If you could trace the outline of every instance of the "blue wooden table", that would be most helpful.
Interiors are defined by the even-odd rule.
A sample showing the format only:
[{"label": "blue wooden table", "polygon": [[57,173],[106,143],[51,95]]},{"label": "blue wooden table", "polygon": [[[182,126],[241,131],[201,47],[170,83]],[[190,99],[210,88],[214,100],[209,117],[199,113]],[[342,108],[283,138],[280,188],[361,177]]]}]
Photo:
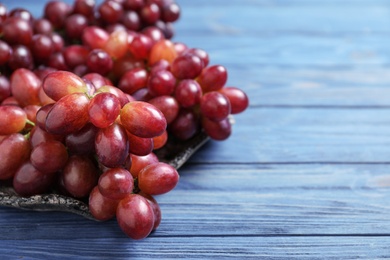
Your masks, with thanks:
[{"label": "blue wooden table", "polygon": [[[244,113],[236,116],[232,136],[225,142],[209,142],[180,170],[181,178],[177,188],[168,194],[157,197],[163,211],[163,220],[158,230],[142,241],[129,240],[119,229],[115,221],[100,223],[88,220],[76,215],[54,212],[32,212],[0,207],[0,259],[166,259],[170,258],[231,259],[390,259],[390,2],[385,0],[330,0],[324,1],[302,0],[177,0],[182,8],[182,17],[176,24],[175,40],[209,51],[212,64],[221,64],[227,67],[229,74],[228,85],[241,87],[250,96],[250,108]],[[2,0],[6,5],[31,8],[37,16],[41,14],[42,1]]]}]

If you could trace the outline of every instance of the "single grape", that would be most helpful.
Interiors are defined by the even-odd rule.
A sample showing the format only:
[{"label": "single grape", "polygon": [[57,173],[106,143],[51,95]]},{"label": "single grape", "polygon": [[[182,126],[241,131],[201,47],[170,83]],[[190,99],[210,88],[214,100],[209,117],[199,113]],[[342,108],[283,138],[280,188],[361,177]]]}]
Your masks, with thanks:
[{"label": "single grape", "polygon": [[180,15],[180,7],[175,3],[169,3],[171,4],[167,4],[163,5],[163,7],[161,11],[162,20],[166,22],[173,22],[179,19]]},{"label": "single grape", "polygon": [[128,33],[124,30],[119,30],[111,33],[107,41],[102,49],[106,51],[113,59],[118,59],[122,57],[126,54],[128,47]]},{"label": "single grape", "polygon": [[29,21],[26,20],[19,17],[9,17],[1,24],[2,38],[9,44],[14,45],[19,44],[27,46],[31,43],[33,34],[33,29]]},{"label": "single grape", "polygon": [[158,195],[166,193],[172,190],[177,184],[179,180],[179,175],[176,169],[172,166],[166,163],[161,162],[155,163],[147,166],[140,171],[138,175],[138,185],[141,190],[146,193],[152,195]]},{"label": "single grape", "polygon": [[105,30],[99,27],[95,26],[88,26],[83,30],[82,37],[82,43],[92,49],[103,49],[106,44],[110,36]]},{"label": "single grape", "polygon": [[142,7],[139,13],[142,21],[146,24],[153,24],[159,20],[160,16],[160,9],[158,5],[153,3],[149,3],[151,4],[147,4]]},{"label": "single grape", "polygon": [[249,105],[249,101],[248,97],[245,92],[238,88],[234,87],[224,87],[219,91],[223,94],[229,99],[231,106],[231,114],[237,114],[243,112],[248,106]]},{"label": "single grape", "polygon": [[132,176],[128,170],[121,168],[111,168],[103,173],[99,178],[98,183],[98,187],[101,194],[106,197],[113,200],[118,200],[122,199],[127,195],[132,193],[134,186],[134,180]]},{"label": "single grape", "polygon": [[77,155],[74,155],[69,158],[67,163],[63,169],[60,176],[62,182],[67,192],[73,196],[77,198],[83,198],[89,195],[93,188],[97,185],[98,179],[98,170],[92,161],[89,157]]},{"label": "single grape", "polygon": [[137,34],[129,41],[128,45],[128,49],[131,53],[136,59],[146,59],[148,58],[153,45],[153,42],[151,38],[143,34]]},{"label": "single grape", "polygon": [[225,67],[220,65],[213,65],[215,66],[211,66],[204,68],[201,74],[197,79],[203,90],[205,92],[220,90],[225,84],[227,80],[228,74],[227,76],[227,71]]},{"label": "single grape", "polygon": [[141,25],[140,17],[139,16],[137,12],[130,10],[127,11],[126,10],[121,18],[121,23],[129,30],[133,31],[137,31],[140,29]]},{"label": "single grape", "polygon": [[54,53],[55,49],[54,50],[55,47],[53,42],[50,36],[42,34],[37,34],[33,36],[31,47],[30,46],[34,59],[38,61],[42,61],[42,62],[46,60]]},{"label": "single grape", "polygon": [[62,169],[65,165],[68,159],[68,155],[66,147],[60,142],[56,141],[46,141],[48,142],[43,142],[36,146],[34,148],[31,153],[30,160],[32,165],[38,170],[43,173],[53,173]]},{"label": "single grape", "polygon": [[207,52],[201,49],[197,48],[190,48],[183,51],[183,53],[184,55],[189,54],[198,56],[202,61],[203,63],[203,68],[207,67],[209,63],[209,56]]},{"label": "single grape", "polygon": [[110,0],[104,2],[99,6],[98,11],[102,19],[107,23],[112,24],[118,22],[123,14],[123,9],[120,3]]},{"label": "single grape", "polygon": [[163,59],[168,61],[171,64],[173,60],[177,57],[177,54],[173,43],[169,40],[160,40],[154,44],[150,52],[149,59],[149,65],[152,65],[159,61]]},{"label": "single grape", "polygon": [[66,135],[77,131],[84,127],[89,120],[88,111],[89,98],[85,94],[81,93],[74,93],[63,97],[55,103],[48,113],[46,120],[46,130],[50,133],[55,134]]},{"label": "single grape", "polygon": [[122,126],[118,124],[114,123],[108,127],[99,130],[96,136],[95,141],[95,145],[96,155],[99,162],[105,166],[111,168],[115,167],[119,167],[124,164],[129,152],[129,144],[126,132]]},{"label": "single grape", "polygon": [[73,44],[75,45],[69,45],[65,47],[62,51],[65,61],[68,67],[72,69],[80,65],[84,65],[86,63],[89,52],[89,50],[86,46],[79,45]]},{"label": "single grape", "polygon": [[166,96],[161,96],[155,97],[147,101],[151,104],[153,105],[162,112],[165,118],[166,118],[167,124],[170,124],[177,116],[179,112],[180,107],[178,102],[177,101],[174,97],[165,95]]},{"label": "single grape", "polygon": [[48,19],[42,18],[38,18],[33,21],[33,30],[35,34],[39,34],[50,35],[53,31],[53,27],[51,23]]},{"label": "single grape", "polygon": [[70,69],[66,63],[62,52],[54,52],[49,58],[47,62],[47,65],[50,67],[54,69],[63,71],[70,70]]},{"label": "single grape", "polygon": [[0,141],[0,180],[4,180],[11,179],[14,175],[17,170],[21,165],[23,163],[29,159],[30,154],[31,150],[31,146],[29,142],[23,135],[18,133],[14,133],[6,136]]},{"label": "single grape", "polygon": [[21,106],[32,105],[40,105],[39,95],[39,91],[41,87],[41,81],[32,71],[22,68],[21,68],[14,71],[11,76],[10,81],[10,85],[12,94]]},{"label": "single grape", "polygon": [[119,225],[121,229],[125,234],[131,238],[136,240],[145,238],[150,234],[153,229],[154,225],[154,215],[153,210],[148,200],[140,195],[136,194],[129,194],[123,199],[119,202],[116,213],[116,217]]},{"label": "single grape", "polygon": [[70,153],[75,154],[85,154],[83,155],[91,154],[95,152],[95,141],[96,135],[98,131],[98,128],[91,123],[87,123],[83,128],[78,131],[68,135],[65,138],[65,143],[67,148]]},{"label": "single grape", "polygon": [[29,48],[24,45],[14,45],[12,48],[12,53],[10,58],[8,62],[8,65],[11,70],[15,70],[19,68],[33,69],[34,65],[34,62],[32,54]]},{"label": "single grape", "polygon": [[66,18],[65,23],[65,31],[67,36],[71,39],[80,39],[83,33],[83,31],[88,25],[88,20],[84,15],[75,13],[71,15]]},{"label": "single grape", "polygon": [[169,129],[172,134],[177,138],[181,140],[187,140],[194,136],[199,130],[199,126],[198,117],[193,110],[189,109],[181,109],[178,114],[174,121],[170,124]]},{"label": "single grape", "polygon": [[105,74],[109,73],[113,66],[113,62],[111,58],[108,53],[103,50],[99,49],[94,49],[89,53],[87,58],[86,60],[86,64],[90,72],[94,72],[98,73],[102,75],[107,75]]},{"label": "single grape", "polygon": [[149,37],[152,41],[152,43],[156,43],[157,42],[165,39],[165,37],[164,33],[161,29],[156,26],[152,25],[146,27],[141,30],[141,33]]},{"label": "single grape", "polygon": [[211,138],[215,140],[224,140],[228,138],[231,134],[232,129],[231,124],[228,117],[220,121],[213,121],[203,116],[202,121],[202,126],[207,135]]},{"label": "single grape", "polygon": [[151,104],[141,101],[134,101],[126,104],[122,109],[120,115],[122,125],[131,133],[140,137],[149,138],[160,135],[165,131],[167,124],[166,120],[164,116],[161,111]]},{"label": "single grape", "polygon": [[0,135],[7,135],[20,132],[24,129],[26,123],[27,117],[26,113],[23,109],[18,106],[8,105],[1,105],[0,108]]},{"label": "single grape", "polygon": [[133,68],[133,69],[127,71],[121,78],[118,84],[118,88],[119,88],[124,92],[130,94],[131,94],[140,89],[146,87],[148,77],[148,73],[145,69],[141,68]]},{"label": "single grape", "polygon": [[50,173],[43,173],[36,169],[30,162],[25,162],[27,163],[22,164],[15,174],[13,180],[13,187],[16,193],[20,195],[25,197],[44,193],[49,191],[56,178],[56,174]]},{"label": "single grape", "polygon": [[99,93],[92,98],[88,106],[89,119],[95,126],[99,128],[103,128],[107,127],[115,122],[120,113],[121,105],[119,99],[113,94],[106,92],[102,92],[104,93]]},{"label": "single grape", "polygon": [[53,0],[48,2],[45,6],[44,11],[44,18],[48,19],[50,21],[54,28],[58,29],[63,28],[66,18],[71,13],[72,7],[68,4],[62,1],[57,0]]},{"label": "single grape", "polygon": [[52,99],[56,101],[67,95],[74,93],[86,93],[88,89],[84,81],[78,76],[70,72],[66,71],[56,71],[47,75],[44,79],[42,83],[42,87],[46,94]]},{"label": "single grape", "polygon": [[181,106],[185,108],[188,108],[193,106],[199,104],[203,94],[202,90],[200,86],[197,82],[197,81],[190,79],[186,79],[188,80],[183,80],[179,82],[176,88],[174,93],[174,97]]},{"label": "single grape", "polygon": [[223,94],[219,92],[215,91],[205,93],[201,99],[200,108],[202,115],[213,121],[220,121],[224,119],[229,115],[231,111],[231,107],[229,99]]},{"label": "single grape", "polygon": [[147,87],[148,91],[152,96],[156,96],[171,95],[173,92],[175,88],[176,84],[176,80],[175,78],[170,71],[168,71],[160,70],[150,75],[150,76],[147,83]]},{"label": "single grape", "polygon": [[179,56],[172,61],[171,68],[172,73],[176,78],[181,79],[193,79],[200,75],[202,71],[203,67],[203,61],[198,56],[188,53]]},{"label": "single grape", "polygon": [[119,203],[119,200],[113,200],[106,197],[101,194],[98,188],[98,186],[95,186],[91,192],[89,196],[89,210],[95,219],[102,221],[105,221],[114,218],[116,214],[116,210]]}]

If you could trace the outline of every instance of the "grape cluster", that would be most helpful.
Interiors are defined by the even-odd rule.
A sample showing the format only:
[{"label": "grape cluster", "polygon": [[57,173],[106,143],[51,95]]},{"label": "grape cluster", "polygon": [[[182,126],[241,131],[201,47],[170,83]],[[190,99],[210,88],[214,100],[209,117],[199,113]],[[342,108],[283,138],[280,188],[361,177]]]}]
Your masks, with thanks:
[{"label": "grape cluster", "polygon": [[173,35],[172,23],[179,18],[180,9],[173,0],[107,0],[98,5],[92,0],[75,0],[72,6],[60,1],[50,1],[45,5],[43,18],[34,18],[28,10],[18,8],[8,11],[5,5],[0,4],[0,177],[3,185],[11,185],[20,196],[28,196],[50,192],[56,192],[88,202],[91,214],[98,220],[108,220],[116,217],[120,227],[132,239],[141,239],[157,228],[161,220],[160,208],[153,196],[170,192],[179,181],[179,174],[173,166],[160,161],[154,152],[165,146],[169,140],[187,141],[202,131],[215,140],[224,140],[231,135],[231,124],[230,115],[244,111],[248,105],[248,96],[237,87],[227,87],[227,69],[221,65],[210,65],[207,51],[170,40]]}]

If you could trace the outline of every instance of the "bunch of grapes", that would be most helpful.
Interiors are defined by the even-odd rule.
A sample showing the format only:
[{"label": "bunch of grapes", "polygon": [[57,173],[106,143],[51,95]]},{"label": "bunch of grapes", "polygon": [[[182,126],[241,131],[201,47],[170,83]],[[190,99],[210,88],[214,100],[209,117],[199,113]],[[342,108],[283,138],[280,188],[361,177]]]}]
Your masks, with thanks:
[{"label": "bunch of grapes", "polygon": [[170,40],[173,35],[172,23],[179,18],[180,8],[171,0],[108,0],[98,5],[92,0],[75,0],[72,6],[60,1],[50,1],[45,5],[43,18],[34,18],[28,10],[18,8],[8,11],[6,6],[0,4],[0,178],[4,185],[10,185],[20,197],[55,192],[86,201],[93,218],[104,221],[116,217],[120,227],[132,239],[143,239],[159,226],[161,219],[160,208],[153,196],[170,192],[179,181],[179,174],[173,166],[160,161],[155,152],[164,147],[169,140],[186,141],[203,132],[214,140],[223,140],[229,137],[232,129],[230,115],[244,111],[248,105],[248,96],[237,87],[227,87],[227,69],[220,65],[210,65],[207,51]]}]

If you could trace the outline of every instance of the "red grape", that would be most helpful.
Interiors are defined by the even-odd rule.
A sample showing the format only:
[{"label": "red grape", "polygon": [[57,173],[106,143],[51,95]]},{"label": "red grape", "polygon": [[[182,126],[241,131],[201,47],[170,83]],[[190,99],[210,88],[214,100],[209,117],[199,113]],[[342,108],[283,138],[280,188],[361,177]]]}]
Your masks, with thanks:
[{"label": "red grape", "polygon": [[30,162],[26,162],[17,170],[13,179],[13,187],[16,193],[22,196],[29,196],[46,193],[51,187],[55,179],[56,174],[50,173],[43,173],[36,169]]},{"label": "red grape", "polygon": [[6,180],[12,178],[17,170],[21,165],[23,163],[29,159],[31,148],[29,141],[21,134],[16,133],[5,136],[0,142],[0,180]]},{"label": "red grape", "polygon": [[176,88],[174,94],[175,99],[177,100],[182,107],[187,108],[199,104],[203,94],[200,85],[194,80],[189,79],[187,80],[180,81]]},{"label": "red grape", "polygon": [[88,106],[89,119],[96,127],[103,128],[107,127],[112,124],[113,124],[119,115],[121,107],[120,101],[116,96],[112,94],[107,92],[102,92],[104,93],[99,93],[92,98]]},{"label": "red grape", "polygon": [[126,132],[121,125],[115,123],[106,128],[99,130],[96,136],[95,141],[95,145],[96,155],[100,163],[107,167],[113,168],[114,167],[120,167],[125,161],[128,155],[129,147],[128,139]]},{"label": "red grape", "polygon": [[164,116],[161,111],[154,106],[148,103],[141,101],[134,101],[126,104],[122,109],[120,114],[121,120],[122,125],[131,133],[140,137],[149,138],[160,135],[165,131],[167,125],[166,120]]},{"label": "red grape", "polygon": [[65,165],[68,159],[68,155],[66,147],[60,142],[56,141],[48,141],[38,144],[40,145],[35,146],[31,153],[30,160],[32,165],[38,170],[43,173],[53,173],[62,169]]},{"label": "red grape", "polygon": [[166,96],[159,96],[151,99],[147,102],[153,105],[161,111],[166,119],[168,125],[169,124],[177,117],[180,107],[178,102],[177,101],[174,97],[165,95]]},{"label": "red grape", "polygon": [[89,157],[76,155],[74,155],[69,158],[67,163],[63,169],[60,178],[63,183],[64,187],[68,193],[77,198],[82,198],[87,196],[97,184],[98,180],[98,170],[93,163]]},{"label": "red grape", "polygon": [[231,114],[237,114],[242,112],[247,108],[249,104],[249,100],[248,97],[245,92],[238,88],[234,87],[225,87],[220,90],[220,92],[224,94],[229,100],[231,105]]},{"label": "red grape", "polygon": [[119,202],[116,213],[117,220],[120,227],[123,232],[128,236],[133,239],[142,239],[146,237],[150,234],[153,229],[154,225],[154,215],[153,210],[150,204],[147,199],[140,195],[136,194],[129,194],[123,199]]},{"label": "red grape", "polygon": [[219,92],[215,91],[214,91],[206,93],[201,99],[200,108],[202,115],[213,121],[220,121],[224,119],[229,115],[231,111],[231,107],[229,99],[223,94]]},{"label": "red grape", "polygon": [[128,70],[121,78],[118,84],[118,88],[119,88],[124,92],[130,94],[131,94],[140,89],[144,87],[146,87],[148,77],[148,73],[145,69],[141,68],[133,68],[135,69]]},{"label": "red grape", "polygon": [[198,118],[194,111],[189,109],[181,109],[175,120],[170,124],[169,129],[174,136],[181,140],[187,140],[194,136],[198,131],[199,126],[198,119]]},{"label": "red grape", "polygon": [[159,96],[168,95],[172,94],[175,88],[176,84],[176,80],[175,78],[170,71],[164,70],[160,70],[150,75],[150,76],[147,83],[147,88],[149,93],[153,96]]},{"label": "red grape", "polygon": [[1,27],[2,33],[2,38],[9,44],[13,45],[17,44],[21,44],[27,46],[31,43],[33,34],[33,30],[31,25],[30,22],[24,19],[17,17],[9,17],[2,23]]},{"label": "red grape", "polygon": [[90,72],[95,72],[100,74],[103,75],[107,74],[111,70],[113,66],[113,62],[111,58],[108,53],[103,50],[99,49],[93,49],[88,55],[88,56],[86,60],[86,64]]},{"label": "red grape", "polygon": [[203,70],[201,74],[197,79],[203,90],[205,92],[213,91],[221,89],[225,84],[227,80],[227,71],[225,67],[220,65],[216,65],[208,67],[207,67]]},{"label": "red grape", "polygon": [[213,121],[203,116],[202,121],[202,126],[207,135],[211,138],[215,140],[224,140],[228,138],[231,134],[232,129],[231,128],[231,124],[228,117],[220,121]]},{"label": "red grape", "polygon": [[66,135],[77,131],[84,127],[88,121],[88,108],[89,98],[85,94],[81,93],[74,93],[63,97],[55,103],[48,113],[46,120],[46,129],[49,133],[56,134]]},{"label": "red grape", "polygon": [[173,189],[179,181],[179,175],[176,169],[172,166],[162,162],[151,164],[141,170],[138,175],[138,185],[141,190],[146,193],[152,195],[158,195],[166,193]]},{"label": "red grape", "polygon": [[0,108],[0,135],[7,135],[15,133],[17,133],[23,130],[25,126],[27,118],[26,112],[21,108],[17,106],[9,105],[1,105]]},{"label": "red grape", "polygon": [[98,181],[98,187],[101,194],[106,197],[110,199],[115,200],[123,199],[128,194],[132,193],[134,186],[134,181],[132,176],[129,171],[122,168],[111,168],[103,173],[100,177]]},{"label": "red grape", "polygon": [[203,64],[202,60],[198,56],[188,53],[187,54],[181,55],[174,59],[171,65],[171,69],[172,73],[176,78],[181,79],[193,79],[197,77],[201,73],[203,68]]},{"label": "red grape", "polygon": [[10,83],[11,90],[12,94],[21,106],[34,105],[40,105],[39,95],[39,91],[41,87],[41,81],[32,71],[22,68],[21,68],[14,71],[11,76]]},{"label": "red grape", "polygon": [[95,141],[96,135],[98,131],[98,128],[96,127],[91,123],[87,123],[83,128],[76,132],[70,134],[65,137],[65,143],[70,153],[75,154],[85,154],[85,155],[94,153],[95,151]]},{"label": "red grape", "polygon": [[89,26],[84,29],[82,35],[82,40],[83,44],[91,48],[92,49],[102,49],[106,44],[110,36],[109,35],[105,30],[99,27],[95,26]]},{"label": "red grape", "polygon": [[101,194],[98,188],[98,186],[95,186],[91,192],[89,196],[89,209],[94,218],[101,221],[105,221],[111,219],[115,217],[117,207],[119,203],[119,200],[112,200],[106,197]]},{"label": "red grape", "polygon": [[42,87],[47,95],[52,99],[56,101],[67,95],[74,93],[87,93],[87,87],[85,83],[81,78],[74,74],[70,72],[66,71],[56,71],[51,73],[46,76],[42,83]]}]

